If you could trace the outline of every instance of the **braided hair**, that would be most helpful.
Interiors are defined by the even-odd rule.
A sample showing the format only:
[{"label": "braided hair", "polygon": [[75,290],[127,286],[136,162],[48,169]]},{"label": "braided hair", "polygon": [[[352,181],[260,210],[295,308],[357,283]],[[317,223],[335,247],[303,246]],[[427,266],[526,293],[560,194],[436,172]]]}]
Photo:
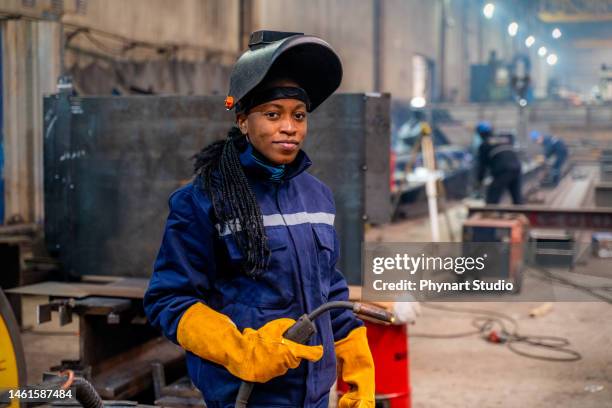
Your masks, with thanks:
[{"label": "braided hair", "polygon": [[242,269],[250,278],[257,278],[267,266],[270,251],[267,245],[267,240],[263,223],[263,217],[254,193],[250,187],[246,176],[239,160],[238,147],[247,143],[246,138],[237,127],[233,127],[225,140],[214,142],[195,155],[194,172],[197,182],[202,189],[210,194],[214,213],[222,229],[229,228],[232,236],[243,256]]}]

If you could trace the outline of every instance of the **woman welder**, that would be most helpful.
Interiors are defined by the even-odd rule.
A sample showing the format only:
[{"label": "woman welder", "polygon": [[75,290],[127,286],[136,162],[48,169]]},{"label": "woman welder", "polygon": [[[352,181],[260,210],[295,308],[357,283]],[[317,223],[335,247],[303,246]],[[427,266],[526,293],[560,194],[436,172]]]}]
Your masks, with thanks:
[{"label": "woman welder", "polygon": [[306,346],[283,339],[282,335],[298,317],[328,301],[348,299],[347,283],[336,267],[339,254],[339,244],[333,225],[335,210],[331,192],[324,184],[304,171],[312,164],[301,148],[307,131],[307,115],[335,91],[341,82],[342,70],[339,58],[327,43],[318,38],[301,34],[261,31],[252,34],[249,49],[239,58],[232,72],[226,108],[236,110],[236,125],[225,140],[206,147],[196,157],[194,181],[170,195],[170,211],[162,243],[144,301],[145,311],[152,325],[161,329],[166,336],[186,349],[188,370],[193,383],[200,389],[209,408],[232,407],[242,380],[257,382],[249,401],[249,407],[327,407],[330,389],[338,371],[352,389],[339,400],[339,407],[374,407],[374,367],[362,322],[349,311],[333,311],[316,320],[317,333]]}]

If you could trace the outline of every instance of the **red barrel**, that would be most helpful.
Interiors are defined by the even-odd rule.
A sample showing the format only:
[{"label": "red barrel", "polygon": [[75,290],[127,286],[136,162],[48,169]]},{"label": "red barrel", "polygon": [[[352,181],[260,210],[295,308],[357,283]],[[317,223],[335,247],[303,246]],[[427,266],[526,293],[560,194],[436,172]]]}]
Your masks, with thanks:
[{"label": "red barrel", "polygon": [[[377,406],[393,408],[411,408],[409,368],[408,339],[407,325],[385,325],[366,322],[368,342],[372,353],[375,365],[375,383]],[[349,387],[339,379],[338,384],[338,390],[345,393]]]}]

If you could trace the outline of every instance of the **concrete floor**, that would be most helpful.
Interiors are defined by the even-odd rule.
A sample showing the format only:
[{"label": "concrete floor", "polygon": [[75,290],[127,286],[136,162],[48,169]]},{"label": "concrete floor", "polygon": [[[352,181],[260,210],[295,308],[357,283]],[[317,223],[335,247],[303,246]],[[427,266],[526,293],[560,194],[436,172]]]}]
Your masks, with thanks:
[{"label": "concrete floor", "polygon": [[535,408],[562,407],[591,408],[612,407],[612,305],[600,302],[553,303],[553,309],[546,315],[536,318],[529,317],[529,311],[539,303],[444,303],[443,305],[459,308],[469,307],[496,311],[506,313],[518,321],[520,334],[560,336],[566,338],[571,342],[570,348],[582,354],[582,360],[575,362],[552,362],[526,358],[512,353],[506,346],[486,342],[477,335],[455,339],[433,339],[417,337],[423,334],[446,334],[466,332],[471,329],[472,316],[458,313],[445,312],[424,307],[422,315],[410,329],[410,355],[412,396],[413,408],[460,407],[526,407]]}]

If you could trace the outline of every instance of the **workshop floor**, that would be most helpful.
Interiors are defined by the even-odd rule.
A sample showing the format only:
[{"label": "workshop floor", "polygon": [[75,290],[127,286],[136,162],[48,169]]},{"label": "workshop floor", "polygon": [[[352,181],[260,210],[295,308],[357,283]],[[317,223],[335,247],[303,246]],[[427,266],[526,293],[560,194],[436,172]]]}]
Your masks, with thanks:
[{"label": "workshop floor", "polygon": [[[539,303],[443,303],[439,305],[458,308],[477,308],[505,313],[517,320],[520,334],[566,337],[569,341],[571,349],[578,351],[583,356],[579,362],[555,362],[532,359],[515,354],[505,346],[486,342],[477,335],[452,339],[434,339],[418,337],[419,335],[464,333],[472,330],[470,315],[443,311],[422,307],[422,314],[409,330],[410,342],[410,368],[413,408],[462,407],[510,407],[541,408],[558,407],[595,408],[612,407],[612,305],[601,302],[553,303],[550,313],[537,318],[529,318],[529,311]],[[533,351],[522,346],[521,351]]]}]

